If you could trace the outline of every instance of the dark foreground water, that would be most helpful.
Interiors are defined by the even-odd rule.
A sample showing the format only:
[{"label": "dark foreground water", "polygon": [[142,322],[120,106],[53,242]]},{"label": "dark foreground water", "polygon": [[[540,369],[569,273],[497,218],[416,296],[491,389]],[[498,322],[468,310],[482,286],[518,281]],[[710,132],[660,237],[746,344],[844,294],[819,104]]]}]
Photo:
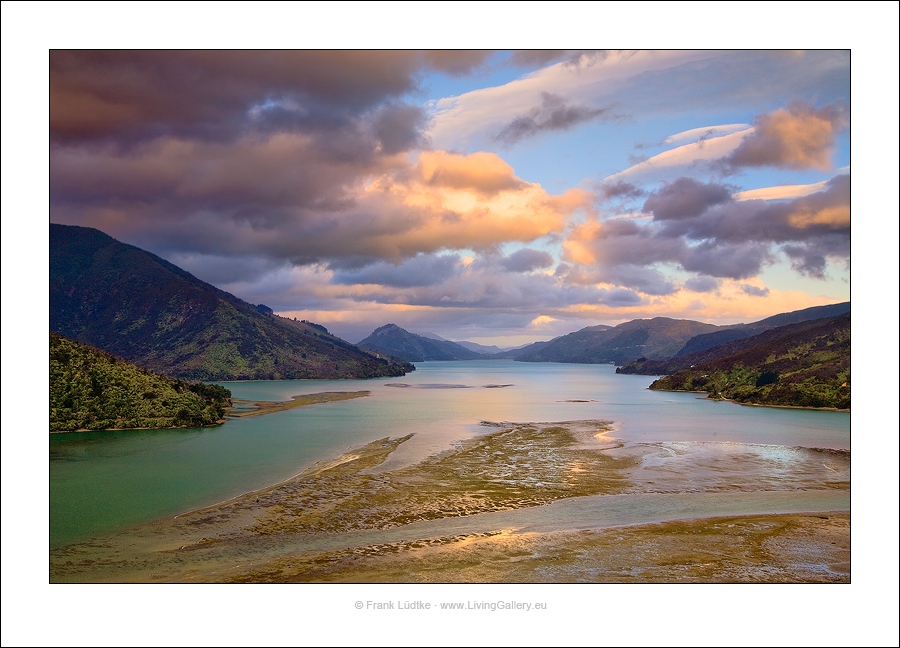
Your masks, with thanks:
[{"label": "dark foreground water", "polygon": [[614,421],[614,435],[629,444],[662,443],[658,461],[672,461],[668,457],[696,456],[700,462],[716,461],[723,447],[727,456],[740,452],[733,444],[753,444],[752,455],[791,462],[793,446],[850,449],[850,413],[752,407],[705,400],[701,395],[649,391],[650,377],[617,375],[613,366],[491,361],[418,363],[416,372],[400,378],[359,381],[261,381],[225,383],[235,397],[256,400],[286,400],[295,395],[329,391],[371,390],[369,398],[315,405],[258,417],[232,420],[220,427],[182,430],[105,432],[50,435],[50,547],[55,547],[213,503],[287,479],[312,464],[377,438],[416,434],[383,465],[386,469],[408,464],[486,430],[477,424],[482,421],[562,421],[597,419]]}]

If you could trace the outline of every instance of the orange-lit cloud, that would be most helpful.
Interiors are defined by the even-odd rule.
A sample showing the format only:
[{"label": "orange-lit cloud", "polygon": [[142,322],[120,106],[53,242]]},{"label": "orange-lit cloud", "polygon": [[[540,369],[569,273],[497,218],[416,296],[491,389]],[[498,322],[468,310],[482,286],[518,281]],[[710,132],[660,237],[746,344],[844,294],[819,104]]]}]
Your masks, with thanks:
[{"label": "orange-lit cloud", "polygon": [[423,181],[434,187],[479,191],[484,194],[495,194],[501,191],[520,189],[526,185],[523,181],[515,177],[511,166],[495,154],[483,152],[478,152],[468,155],[461,155],[440,151],[423,151],[419,157],[419,166]]},{"label": "orange-lit cloud", "polygon": [[747,135],[726,161],[735,167],[752,166],[772,166],[793,169],[806,169],[811,168],[826,171],[832,168],[831,155],[834,149],[836,133],[848,125],[846,111],[837,105],[817,109],[799,103],[758,117],[755,121],[753,132]]},{"label": "orange-lit cloud", "polygon": [[[780,169],[827,169],[847,115],[837,107],[849,74],[848,53],[712,52],[531,52],[511,56],[472,51],[362,51],[230,52],[53,51],[50,58],[50,220],[96,227],[121,240],[143,247],[240,296],[302,318],[357,327],[395,322],[407,328],[440,332],[490,329],[506,336],[525,331],[550,337],[593,323],[662,315],[719,321],[748,320],[827,301],[775,289],[760,281],[760,272],[775,262],[807,276],[822,277],[849,259],[849,176],[773,174]],[[463,88],[460,76],[476,69],[529,62],[554,63],[503,84],[424,104],[428,92],[444,87]],[[735,170],[755,188],[743,191],[721,179]],[[627,169],[630,153],[652,147],[658,154]],[[812,101],[763,114],[789,97]]]},{"label": "orange-lit cloud", "polygon": [[95,219],[112,205],[123,217],[117,224],[105,219],[106,230],[114,236],[127,232],[133,240],[145,240],[180,251],[192,244],[194,252],[224,251],[261,254],[298,263],[323,261],[343,265],[385,258],[396,260],[439,250],[490,249],[508,242],[528,242],[562,229],[568,216],[592,206],[591,193],[574,188],[557,195],[548,194],[539,184],[522,181],[504,160],[489,152],[465,155],[429,150],[416,157],[377,154],[375,142],[354,151],[353,157],[337,157],[308,135],[283,133],[264,138],[246,138],[231,144],[165,139],[127,154],[108,149],[65,149],[56,153],[51,174],[52,191],[57,197],[53,217],[64,222],[77,204],[79,225],[100,225]]}]

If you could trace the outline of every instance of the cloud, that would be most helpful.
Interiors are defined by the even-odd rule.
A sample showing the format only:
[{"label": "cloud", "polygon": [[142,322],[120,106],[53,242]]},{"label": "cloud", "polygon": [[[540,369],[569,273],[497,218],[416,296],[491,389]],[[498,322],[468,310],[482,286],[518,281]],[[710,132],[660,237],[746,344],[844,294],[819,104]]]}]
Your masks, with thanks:
[{"label": "cloud", "polygon": [[735,201],[754,200],[776,200],[797,198],[809,195],[823,190],[827,186],[827,181],[820,182],[802,185],[785,185],[747,190],[734,193],[732,197]]},{"label": "cloud", "polygon": [[[500,65],[545,66],[509,83],[421,106],[413,105],[429,70],[456,77],[492,65],[503,57],[484,51],[277,51],[55,51],[50,53],[50,220],[96,227],[121,240],[158,253],[202,278],[280,312],[305,311],[303,318],[360,322],[368,316],[410,325],[414,316],[423,318],[414,328],[447,332],[434,324],[446,321],[462,327],[525,327],[540,314],[554,332],[584,318],[653,316],[671,305],[714,314],[713,299],[740,300],[762,267],[777,260],[806,275],[823,278],[836,259],[849,259],[849,179],[738,192],[728,184],[678,178],[682,171],[722,172],[716,164],[820,165],[841,126],[839,118],[791,99],[836,105],[835,88],[846,88],[847,53],[713,52],[518,52]],[[524,174],[537,172],[523,150],[514,162],[522,175],[487,147],[541,138],[528,148],[551,144],[548,135],[589,125],[599,144],[613,148],[629,135],[604,126],[614,116],[666,116],[670,124],[704,124],[725,104],[742,110],[721,117],[722,125],[691,128],[665,139],[672,148],[600,183],[550,190]],[[746,128],[747,106],[790,106],[757,118]],[[565,257],[539,248],[563,242]],[[636,178],[669,181],[645,189]],[[596,174],[569,150],[572,165]],[[596,205],[618,217],[600,220]]]},{"label": "cloud", "polygon": [[510,56],[510,61],[513,65],[525,67],[537,67],[558,61],[563,58],[572,57],[570,50],[517,50]]},{"label": "cloud", "polygon": [[386,104],[395,103],[418,87],[420,73],[430,68],[456,75],[468,72],[485,61],[491,52],[475,51],[251,50],[50,50],[50,130],[52,143],[114,142],[118,145],[130,145],[164,136],[230,142],[250,132],[310,132],[321,129],[334,133]]},{"label": "cloud", "polygon": [[832,168],[831,161],[836,133],[848,125],[846,110],[836,104],[818,109],[799,103],[758,117],[754,122],[754,129],[724,161],[732,167],[750,167],[769,166],[799,170],[811,168],[826,171]]},{"label": "cloud", "polygon": [[849,50],[821,50],[798,53],[770,50],[734,50],[728,51],[692,50],[658,51],[634,51],[582,52],[570,60],[558,62],[503,85],[477,90],[438,101],[432,106],[433,120],[428,133],[435,146],[448,149],[462,145],[480,147],[522,114],[522,107],[540,104],[542,92],[554,93],[575,106],[612,106],[617,114],[638,120],[651,116],[664,115],[671,117],[705,111],[737,108],[744,110],[747,105],[785,105],[798,97],[809,101],[834,102],[845,96],[849,87]]},{"label": "cloud", "polygon": [[523,248],[504,258],[500,263],[502,267],[511,272],[530,272],[534,270],[546,268],[553,264],[553,258],[548,252],[527,248]]},{"label": "cloud", "polygon": [[821,236],[831,236],[849,242],[850,208],[850,176],[839,175],[828,181],[824,190],[792,200],[770,202],[758,200],[737,202],[730,200],[714,205],[696,217],[677,220],[670,220],[660,223],[664,236],[682,236],[694,241],[715,241],[721,243],[739,243],[750,241],[781,243],[807,240]]},{"label": "cloud", "polygon": [[632,78],[653,69],[665,68],[709,55],[697,52],[662,52],[656,51],[581,53],[572,60],[562,61],[531,73],[504,85],[476,90],[454,97],[442,99],[433,105],[433,121],[428,133],[436,147],[450,148],[464,142],[477,141],[487,133],[490,140],[521,116],[523,106],[543,105],[543,96],[547,94],[558,96],[578,106],[593,105],[607,106],[618,101],[617,91],[623,79]]},{"label": "cloud", "polygon": [[501,191],[521,189],[527,184],[514,176],[512,167],[495,154],[483,152],[479,152],[464,156],[442,151],[425,151],[420,154],[419,161],[420,172],[425,181],[432,186],[456,189],[474,189],[483,194],[495,194]]},{"label": "cloud", "polygon": [[[786,254],[797,272],[822,278],[829,259],[849,259],[850,219],[850,180],[848,175],[840,175],[829,180],[821,191],[794,199],[769,202],[761,200],[734,201],[730,186],[680,178],[662,187],[646,200],[645,209],[653,214],[653,220],[642,223],[632,219],[589,220],[571,228],[564,243],[565,260],[573,265],[567,274],[570,280],[581,283],[604,282],[635,289],[647,294],[672,294],[665,284],[655,278],[661,265],[667,265],[708,278],[741,280],[756,276],[764,267],[777,261],[779,250]],[[685,285],[694,290],[712,286],[710,280],[697,280]]]},{"label": "cloud", "polygon": [[590,108],[586,106],[567,103],[563,97],[552,93],[543,92],[541,96],[541,106],[530,109],[527,113],[517,116],[500,130],[494,138],[499,141],[508,144],[514,144],[524,139],[535,136],[541,133],[551,131],[567,130],[579,124],[603,117],[608,113],[609,108]]},{"label": "cloud", "polygon": [[430,68],[455,76],[461,76],[471,72],[485,63],[495,50],[426,50],[421,53]]},{"label": "cloud", "polygon": [[653,176],[663,174],[669,175],[674,167],[687,167],[705,165],[710,165],[726,156],[739,147],[744,137],[750,133],[753,129],[747,129],[726,135],[705,139],[662,152],[608,177],[605,182],[616,182],[628,177]]},{"label": "cloud", "polygon": [[300,265],[322,262],[344,268],[359,267],[381,260],[397,263],[421,253],[468,249],[490,250],[508,242],[527,243],[553,232],[561,232],[568,216],[591,207],[591,194],[574,188],[556,196],[547,193],[540,185],[517,179],[511,167],[494,154],[482,153],[467,156],[437,151],[424,152],[418,157],[381,154],[373,142],[358,151],[346,151],[342,142],[323,143],[311,135],[285,133],[264,138],[248,137],[231,144],[163,139],[124,153],[111,149],[66,148],[56,151],[51,166],[51,221],[97,227],[116,237],[159,253],[229,254],[263,256]]},{"label": "cloud", "polygon": [[376,284],[401,288],[407,288],[417,286],[431,286],[439,284],[449,279],[462,264],[459,255],[430,255],[421,254],[397,264],[379,262],[354,271],[335,271],[332,281],[339,284]]},{"label": "cloud", "polygon": [[606,181],[599,184],[598,189],[600,195],[600,199],[604,201],[618,199],[633,199],[645,195],[645,191],[636,185],[622,180],[615,181]]},{"label": "cloud", "polygon": [[615,181],[638,176],[653,177],[677,167],[693,167],[734,173],[738,168],[768,166],[799,170],[811,168],[825,171],[831,168],[830,158],[834,150],[836,134],[848,124],[845,109],[836,105],[815,109],[802,103],[793,103],[788,107],[758,116],[751,126],[736,124],[693,129],[668,137],[664,143],[670,144],[694,138],[698,140],[662,152],[608,177],[606,181]]},{"label": "cloud", "polygon": [[570,267],[566,270],[558,272],[568,283],[582,285],[612,284],[625,286],[648,295],[659,296],[671,295],[678,291],[678,287],[660,271],[654,268],[628,263],[615,264],[599,263],[591,266]]},{"label": "cloud", "polygon": [[643,303],[643,299],[633,291],[625,289],[618,288],[610,290],[602,289],[601,296],[598,301],[604,305],[615,306],[634,306]]},{"label": "cloud", "polygon": [[714,277],[708,276],[697,276],[686,280],[684,285],[686,289],[695,292],[706,293],[716,291],[720,285],[720,281]]},{"label": "cloud", "polygon": [[750,124],[728,124],[695,128],[672,135],[666,138],[663,143],[669,145],[688,140],[696,142],[707,140],[714,136],[720,136],[730,134],[741,131],[745,131],[749,128]]},{"label": "cloud", "polygon": [[655,220],[666,220],[690,218],[698,216],[714,205],[720,204],[730,200],[732,192],[727,187],[713,183],[702,183],[692,178],[682,177],[674,181],[666,184],[659,190],[651,194],[644,204],[644,211],[653,213]]},{"label": "cloud", "polygon": [[760,287],[749,284],[741,284],[740,288],[742,292],[748,295],[758,297],[765,297],[770,293],[769,288],[765,287]]}]

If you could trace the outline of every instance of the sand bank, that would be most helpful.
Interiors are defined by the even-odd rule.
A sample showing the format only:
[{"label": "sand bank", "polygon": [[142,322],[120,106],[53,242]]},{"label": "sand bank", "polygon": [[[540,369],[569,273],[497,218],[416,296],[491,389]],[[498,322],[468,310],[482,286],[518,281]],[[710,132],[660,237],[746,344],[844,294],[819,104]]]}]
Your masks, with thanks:
[{"label": "sand bank", "polygon": [[222,503],[91,543],[82,543],[51,552],[51,580],[58,582],[300,582],[330,580],[361,582],[558,582],[638,580],[664,582],[683,579],[711,582],[827,582],[849,580],[849,456],[813,450],[706,444],[623,444],[607,437],[609,421],[574,422],[485,424],[489,431],[412,466],[381,472],[374,470],[409,437],[381,439],[305,471],[287,482]]},{"label": "sand bank", "polygon": [[371,392],[367,390],[350,392],[322,392],[313,394],[293,396],[291,400],[275,402],[271,401],[255,401],[235,398],[231,401],[239,407],[229,408],[226,412],[227,417],[240,418],[263,415],[279,411],[283,411],[308,405],[340,401],[369,396]]}]

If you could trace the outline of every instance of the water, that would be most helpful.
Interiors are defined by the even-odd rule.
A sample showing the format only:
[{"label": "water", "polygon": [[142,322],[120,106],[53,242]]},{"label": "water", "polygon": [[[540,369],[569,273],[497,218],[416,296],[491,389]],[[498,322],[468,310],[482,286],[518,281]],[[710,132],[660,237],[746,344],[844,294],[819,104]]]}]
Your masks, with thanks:
[{"label": "water", "polygon": [[384,470],[415,462],[458,441],[486,431],[480,421],[559,421],[593,419],[613,420],[616,436],[629,443],[688,443],[700,449],[719,442],[773,446],[850,449],[850,415],[846,413],[741,406],[705,400],[702,395],[647,391],[652,377],[615,374],[612,365],[581,365],[503,361],[419,362],[416,372],[397,378],[360,381],[260,381],[225,383],[235,397],[253,400],[286,400],[295,395],[329,391],[370,390],[370,397],[310,406],[257,417],[232,420],[220,427],[182,430],[109,432],[50,435],[50,545],[54,547],[221,501],[289,478],[309,466],[374,439],[416,434],[383,465]]}]

